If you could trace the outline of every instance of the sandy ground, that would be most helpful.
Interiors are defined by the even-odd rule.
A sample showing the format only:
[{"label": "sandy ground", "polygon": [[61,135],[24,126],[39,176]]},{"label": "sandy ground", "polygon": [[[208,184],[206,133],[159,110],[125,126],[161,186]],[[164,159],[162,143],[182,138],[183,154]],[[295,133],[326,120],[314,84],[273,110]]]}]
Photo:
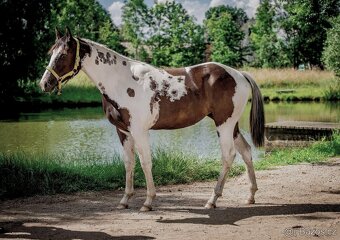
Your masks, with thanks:
[{"label": "sandy ground", "polygon": [[218,208],[211,210],[207,210],[202,207],[210,195],[215,182],[193,183],[195,184],[158,187],[158,195],[152,212],[142,213],[138,211],[142,204],[145,196],[145,190],[139,189],[131,202],[129,210],[119,210],[115,208],[124,192],[120,191],[86,192],[69,195],[41,196],[1,202],[0,213],[0,239],[58,239],[62,240],[81,239],[87,240],[106,239],[254,239],[340,239],[340,158],[321,164],[305,164],[281,167],[270,170],[257,172],[259,190],[257,194],[255,205],[244,205],[248,192],[248,183],[245,175],[229,180],[226,185],[223,197],[218,201]]}]

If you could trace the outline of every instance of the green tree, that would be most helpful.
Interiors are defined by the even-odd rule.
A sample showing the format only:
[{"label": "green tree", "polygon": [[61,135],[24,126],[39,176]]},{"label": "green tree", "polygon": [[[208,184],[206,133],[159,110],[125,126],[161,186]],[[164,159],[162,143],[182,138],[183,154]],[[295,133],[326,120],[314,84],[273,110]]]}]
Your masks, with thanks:
[{"label": "green tree", "polygon": [[122,43],[122,39],[120,36],[120,32],[116,27],[111,20],[112,19],[106,19],[99,28],[99,34],[98,41],[105,44],[106,45],[110,48],[120,53],[124,53],[125,49],[126,48],[122,46],[121,41]]},{"label": "green tree", "polygon": [[209,19],[214,16],[215,17],[219,17],[226,12],[230,14],[232,19],[235,23],[235,24],[241,28],[248,20],[248,18],[244,10],[240,8],[223,5],[220,5],[220,6],[209,8],[205,15],[205,19]]},{"label": "green tree", "polygon": [[126,0],[123,7],[122,22],[123,22],[122,31],[124,39],[132,44],[133,52],[130,52],[129,55],[136,59],[142,60],[140,59],[145,57],[146,50],[141,48],[145,42],[147,30],[149,19],[149,12],[147,7],[143,0]]},{"label": "green tree", "polygon": [[36,78],[39,71],[36,66],[42,55],[45,55],[47,50],[44,46],[45,41],[49,41],[48,32],[44,24],[50,14],[51,8],[49,1],[32,0],[32,1],[19,0],[0,1],[0,65],[0,72],[1,76],[0,85],[0,103],[9,102],[19,98],[25,93],[23,88],[20,88],[20,84],[26,86],[30,79]]},{"label": "green tree", "polygon": [[289,52],[293,61],[294,67],[298,67],[299,64],[308,64],[312,67],[315,66],[323,68],[321,59],[322,51],[326,37],[326,30],[331,27],[329,19],[339,14],[340,2],[339,0],[281,0],[285,14],[282,19],[282,27],[285,32],[289,48]]},{"label": "green tree", "polygon": [[51,28],[55,26],[65,27],[67,26],[71,29],[73,34],[99,42],[121,53],[125,50],[121,44],[120,45],[121,40],[118,28],[112,23],[110,16],[106,10],[101,5],[98,1],[94,0],[54,0],[52,15]]},{"label": "green tree", "polygon": [[330,28],[327,32],[327,38],[325,44],[325,48],[323,54],[323,59],[325,63],[327,68],[333,70],[338,78],[339,76],[340,78],[340,15],[333,19],[332,24],[332,28]]},{"label": "green tree", "polygon": [[152,63],[157,66],[172,66],[176,67],[196,64],[202,62],[204,58],[204,31],[202,27],[195,23],[194,18],[190,16],[180,3],[178,3],[174,2],[167,2],[163,4],[156,4],[150,11],[152,19],[149,23],[150,31],[149,33],[150,37],[147,42],[151,49],[153,54],[152,57]]},{"label": "green tree", "polygon": [[250,37],[251,41],[251,45],[255,53],[255,61],[254,65],[258,67],[271,67],[269,68],[284,67],[290,65],[289,57],[285,54],[286,50],[286,47],[281,39],[278,38],[278,23],[276,20],[277,15],[275,10],[275,6],[271,2],[271,0],[263,0],[257,10],[255,18],[255,22],[251,28],[251,33]]},{"label": "green tree", "polygon": [[242,46],[242,41],[245,35],[242,29],[243,24],[247,21],[247,17],[245,13],[242,9],[234,8],[226,6],[217,6],[219,7],[211,8],[206,14],[206,18],[204,23],[209,41],[212,47],[211,60],[219,62],[228,65],[235,66],[239,66],[243,64],[244,58],[247,53],[247,48]]}]

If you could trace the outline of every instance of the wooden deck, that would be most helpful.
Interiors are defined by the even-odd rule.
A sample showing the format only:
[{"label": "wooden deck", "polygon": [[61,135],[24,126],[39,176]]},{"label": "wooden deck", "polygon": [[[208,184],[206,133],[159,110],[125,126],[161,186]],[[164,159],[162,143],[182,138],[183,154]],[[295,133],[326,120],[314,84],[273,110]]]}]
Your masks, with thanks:
[{"label": "wooden deck", "polygon": [[340,129],[340,123],[320,122],[291,121],[285,121],[279,122],[269,123],[265,125],[265,134],[268,141],[279,140],[316,140],[320,139],[324,137],[329,138],[333,133],[335,131]]}]

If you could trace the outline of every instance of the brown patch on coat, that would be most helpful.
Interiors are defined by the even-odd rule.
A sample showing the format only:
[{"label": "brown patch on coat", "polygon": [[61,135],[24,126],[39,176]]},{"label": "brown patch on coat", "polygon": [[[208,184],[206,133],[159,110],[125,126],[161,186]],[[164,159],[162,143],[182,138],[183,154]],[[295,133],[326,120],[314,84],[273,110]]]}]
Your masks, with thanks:
[{"label": "brown patch on coat", "polygon": [[160,94],[161,93],[157,92],[152,96],[150,103],[150,111],[152,115],[153,113],[153,108],[154,104],[160,100]]},{"label": "brown patch on coat", "polygon": [[127,135],[119,130],[120,129],[116,127],[116,131],[122,145],[124,146],[124,142],[127,138]]},{"label": "brown patch on coat", "polygon": [[127,65],[126,61],[122,61],[122,63],[125,67]]},{"label": "brown patch on coat", "polygon": [[105,88],[101,82],[100,83],[99,81],[98,86],[102,93],[105,93]]},{"label": "brown patch on coat", "polygon": [[152,79],[154,78],[150,77],[150,88],[153,92],[154,91],[158,88],[158,83],[154,80]]},{"label": "brown patch on coat", "polygon": [[233,134],[233,138],[236,139],[240,132],[239,130],[238,121],[235,126]]},{"label": "brown patch on coat", "polygon": [[135,91],[131,88],[129,88],[127,89],[127,93],[130,97],[134,97],[135,95]]},{"label": "brown patch on coat", "polygon": [[139,81],[139,77],[138,77],[134,75],[132,75],[132,79],[136,80],[134,81]]},{"label": "brown patch on coat", "polygon": [[[233,115],[234,105],[232,99],[235,93],[236,83],[232,76],[217,64],[210,63],[208,64],[190,68],[189,75],[184,68],[164,69],[170,74],[174,76],[185,76],[185,83],[187,87],[187,94],[182,97],[178,100],[171,102],[166,95],[162,95],[158,96],[158,101],[160,105],[159,109],[159,118],[151,129],[175,129],[189,126],[195,124],[206,116],[212,117],[217,127]],[[168,81],[178,81],[175,78]],[[162,83],[165,91],[166,89],[166,85]],[[156,97],[152,102],[157,101]],[[154,104],[151,102],[150,106]]]},{"label": "brown patch on coat", "polygon": [[178,93],[178,91],[176,90],[172,90],[171,93],[172,96],[176,97]]},{"label": "brown patch on coat", "polygon": [[98,56],[97,55],[95,63],[98,65],[99,65],[99,61],[104,64],[107,64],[112,65],[113,63],[116,64],[115,55],[112,59],[111,53],[110,52],[106,52],[105,54],[99,50],[97,48],[97,52]]},{"label": "brown patch on coat", "polygon": [[128,109],[124,108],[120,108],[118,104],[113,100],[108,97],[108,95],[104,94],[103,93],[102,100],[102,104],[104,112],[109,121],[118,128],[127,132],[129,132],[128,128],[130,125],[130,117],[131,117],[129,112]]},{"label": "brown patch on coat", "polygon": [[162,83],[162,89],[160,95],[162,96],[166,96],[168,91],[170,87],[170,83],[166,80],[163,80]]}]

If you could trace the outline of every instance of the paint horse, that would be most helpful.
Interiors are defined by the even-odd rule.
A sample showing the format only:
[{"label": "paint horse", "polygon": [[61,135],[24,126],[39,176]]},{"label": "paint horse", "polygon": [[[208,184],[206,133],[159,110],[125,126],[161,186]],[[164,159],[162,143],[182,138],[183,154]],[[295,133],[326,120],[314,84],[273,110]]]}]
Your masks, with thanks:
[{"label": "paint horse", "polygon": [[72,78],[81,70],[86,73],[102,94],[103,109],[109,121],[115,126],[124,150],[124,161],[126,172],[126,186],[124,195],[118,207],[122,209],[128,207],[128,201],[134,193],[133,179],[135,163],[134,150],[138,153],[146,180],[147,188],[147,197],[140,211],[148,211],[152,209],[152,202],[156,195],[155,187],[152,174],[152,163],[148,129],[176,129],[190,126],[198,122],[208,115],[215,123],[222,153],[222,168],[215,188],[205,207],[210,208],[216,207],[216,200],[221,196],[228,172],[233,162],[237,150],[245,161],[250,182],[250,193],[247,203],[255,203],[254,197],[257,187],[250,146],[240,132],[238,126],[238,122],[245,108],[251,89],[252,99],[250,119],[250,129],[253,142],[257,146],[262,146],[264,141],[264,118],[262,97],[259,89],[254,80],[247,74],[218,63],[210,62],[183,68],[175,68],[159,69],[148,64],[125,57],[104,46],[89,40],[73,37],[68,28],[66,33],[63,37],[56,29],[56,41],[50,50],[51,59],[41,80],[40,85],[43,91],[50,92],[56,89],[60,91],[62,84]]}]

